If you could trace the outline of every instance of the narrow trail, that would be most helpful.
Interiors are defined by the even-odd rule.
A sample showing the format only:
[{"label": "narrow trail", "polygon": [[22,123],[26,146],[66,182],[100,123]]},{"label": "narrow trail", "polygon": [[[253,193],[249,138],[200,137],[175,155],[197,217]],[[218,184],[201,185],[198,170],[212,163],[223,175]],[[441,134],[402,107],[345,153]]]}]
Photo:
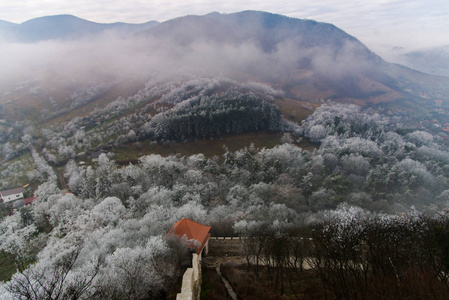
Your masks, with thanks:
[{"label": "narrow trail", "polygon": [[220,277],[224,284],[227,290],[230,297],[234,300],[238,300],[237,294],[235,292],[227,280],[222,276],[221,271],[221,264],[219,264],[215,267],[217,273]]},{"label": "narrow trail", "polygon": [[220,277],[223,284],[227,291],[228,295],[231,299],[235,300],[239,299],[236,292],[235,292],[227,279],[222,275],[221,270],[222,265],[226,263],[231,263],[236,265],[240,265],[245,264],[245,260],[241,255],[241,241],[237,238],[234,239],[229,237],[229,238],[221,237],[223,238],[211,238],[209,242],[209,248],[210,246],[209,254],[203,258],[202,262],[204,266],[208,268],[215,269],[216,273]]},{"label": "narrow trail", "polygon": [[68,190],[68,187],[63,174],[61,173],[64,171],[57,169],[53,168],[55,173],[57,174],[57,176],[59,183],[61,189],[64,190]]}]

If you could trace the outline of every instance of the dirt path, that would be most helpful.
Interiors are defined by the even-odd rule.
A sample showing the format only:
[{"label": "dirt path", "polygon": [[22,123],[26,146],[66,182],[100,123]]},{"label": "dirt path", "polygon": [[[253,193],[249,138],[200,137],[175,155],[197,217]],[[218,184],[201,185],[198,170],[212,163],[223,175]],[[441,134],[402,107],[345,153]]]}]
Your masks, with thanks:
[{"label": "dirt path", "polygon": [[235,292],[227,280],[222,276],[221,271],[221,264],[217,266],[216,267],[216,271],[218,275],[219,275],[225,286],[227,290],[230,297],[234,300],[238,300],[237,294]]},{"label": "dirt path", "polygon": [[57,176],[59,183],[61,189],[64,190],[68,190],[68,187],[63,174],[63,169],[61,168],[54,168],[54,170],[57,175]]},{"label": "dirt path", "polygon": [[203,266],[207,268],[214,269],[224,285],[230,298],[231,299],[236,300],[238,299],[237,295],[226,278],[224,278],[221,272],[221,265],[226,264],[240,265],[245,264],[244,258],[240,255],[241,249],[241,243],[239,239],[228,239],[211,239],[209,242],[209,252],[208,256],[202,258],[202,262]]}]

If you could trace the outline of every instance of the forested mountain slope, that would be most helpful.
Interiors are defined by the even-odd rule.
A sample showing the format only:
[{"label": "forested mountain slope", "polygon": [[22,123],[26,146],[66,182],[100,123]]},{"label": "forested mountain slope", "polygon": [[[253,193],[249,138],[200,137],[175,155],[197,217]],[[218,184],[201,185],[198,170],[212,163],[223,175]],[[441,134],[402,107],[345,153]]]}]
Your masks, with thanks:
[{"label": "forested mountain slope", "polygon": [[[379,245],[388,245],[394,241],[400,241],[398,248],[386,249],[396,260],[364,261],[367,251],[351,248],[362,256],[353,257],[376,267],[393,264],[395,273],[404,272],[422,263],[413,254],[420,253],[428,259],[441,259],[438,245],[424,243],[412,248],[404,248],[402,243],[411,242],[409,237],[424,241],[421,231],[434,232],[433,224],[445,226],[444,216],[449,204],[449,154],[438,138],[424,131],[405,131],[386,117],[370,112],[363,112],[356,105],[322,105],[300,128],[305,136],[321,144],[318,150],[311,152],[298,148],[287,135],[284,143],[271,149],[247,148],[225,154],[222,160],[216,158],[208,159],[201,154],[183,157],[151,155],[141,157],[138,163],[120,166],[105,154],[100,155],[97,165],[79,165],[72,159],[64,168],[69,194],[59,190],[52,168],[39,167],[37,178],[47,178],[36,191],[39,200],[19,213],[5,218],[0,225],[0,249],[11,254],[21,267],[9,282],[0,285],[0,292],[6,297],[25,295],[31,291],[39,296],[49,292],[69,296],[75,293],[83,299],[161,297],[176,278],[183,247],[182,240],[161,239],[173,222],[186,218],[212,225],[213,233],[221,236],[237,234],[251,238],[264,236],[270,241],[286,243],[298,240],[298,232],[320,224],[319,230],[312,231],[318,247],[323,247],[329,243],[337,245],[339,255],[348,255],[346,246],[363,244],[363,240],[382,241]],[[383,228],[393,228],[379,237],[362,234],[370,231],[370,224]],[[418,214],[416,210],[440,216],[432,221]],[[382,256],[383,252],[369,244],[371,257]],[[326,267],[321,274],[333,278]],[[409,277],[401,277],[400,283],[409,283]],[[27,268],[26,261],[38,260]],[[323,258],[332,259],[333,250]],[[383,274],[390,274],[388,269],[382,269]],[[448,229],[437,227],[444,233]],[[401,265],[405,261],[411,265]]]},{"label": "forested mountain slope", "polygon": [[[385,62],[356,39],[333,25],[309,20],[301,20],[263,12],[248,11],[232,14],[213,13],[203,16],[187,16],[157,24],[153,23],[137,24],[98,24],[67,15],[46,17],[31,20],[22,24],[13,24],[7,28],[18,40],[23,35],[30,40],[26,43],[10,43],[6,40],[2,41],[5,54],[4,68],[0,74],[1,113],[4,118],[12,120],[30,119],[34,122],[51,117],[48,111],[66,114],[74,109],[88,105],[92,107],[103,106],[119,96],[125,97],[132,96],[136,86],[141,87],[157,75],[164,74],[170,76],[183,71],[212,77],[222,75],[233,80],[262,82],[283,91],[288,98],[310,102],[326,99],[363,105],[379,106],[386,111],[399,105],[416,112],[416,105],[432,109],[435,100],[442,99],[445,107],[448,97],[448,79],[431,76]],[[72,113],[82,117],[83,112],[78,110]],[[26,110],[25,103],[36,110]]]},{"label": "forested mountain slope", "polygon": [[[24,155],[31,160],[30,146],[49,163],[55,166],[63,166],[69,159],[86,160],[90,153],[102,148],[134,147],[136,143],[166,143],[173,141],[181,142],[222,137],[228,135],[262,131],[299,133],[298,127],[302,121],[324,102],[349,102],[400,118],[404,125],[413,129],[423,129],[446,138],[448,78],[430,76],[399,66],[386,63],[357,40],[331,24],[285,17],[263,12],[247,11],[233,14],[214,13],[203,16],[187,16],[168,21],[127,35],[101,34],[100,30],[116,26],[93,23],[70,16],[46,17],[29,21],[38,24],[44,33],[48,30],[50,40],[38,43],[14,44],[4,42],[6,53],[23,53],[4,62],[6,72],[0,74],[0,88],[3,92],[0,109],[0,147],[2,159],[7,162]],[[70,31],[63,43],[55,40],[51,28]],[[97,34],[95,40],[74,38],[93,31]],[[33,33],[23,26],[24,32]]]}]

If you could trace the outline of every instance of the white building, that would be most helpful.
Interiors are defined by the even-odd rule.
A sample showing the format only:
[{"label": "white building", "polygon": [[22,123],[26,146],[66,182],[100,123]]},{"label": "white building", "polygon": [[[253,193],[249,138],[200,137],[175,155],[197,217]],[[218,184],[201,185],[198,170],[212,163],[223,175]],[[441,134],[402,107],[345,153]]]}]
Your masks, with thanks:
[{"label": "white building", "polygon": [[0,191],[0,194],[1,198],[3,201],[5,203],[13,201],[24,198],[23,191],[24,193],[24,188],[17,188],[15,189],[8,190],[2,191]]}]

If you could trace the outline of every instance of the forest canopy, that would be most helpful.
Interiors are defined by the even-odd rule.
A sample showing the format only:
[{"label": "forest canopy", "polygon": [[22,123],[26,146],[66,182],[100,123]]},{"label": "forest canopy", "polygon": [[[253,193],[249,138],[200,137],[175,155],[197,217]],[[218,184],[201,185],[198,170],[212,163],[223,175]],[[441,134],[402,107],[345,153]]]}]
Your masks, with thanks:
[{"label": "forest canopy", "polygon": [[[328,213],[347,210],[383,216],[412,213],[417,209],[431,216],[445,211],[449,204],[449,154],[440,138],[423,131],[408,129],[390,119],[352,105],[324,104],[294,130],[284,135],[283,143],[271,149],[249,147],[234,152],[228,151],[221,157],[206,158],[203,154],[188,156],[170,156],[150,155],[142,156],[136,164],[118,165],[111,155],[101,154],[96,165],[80,165],[71,159],[66,165],[64,174],[70,193],[63,193],[57,186],[57,178],[36,150],[32,155],[42,165],[36,170],[48,179],[37,188],[38,200],[30,207],[24,207],[16,215],[5,217],[0,226],[0,249],[14,256],[19,269],[12,279],[1,287],[7,295],[25,295],[31,291],[40,297],[46,293],[60,293],[69,296],[76,292],[80,299],[108,297],[114,299],[129,297],[138,299],[153,295],[160,295],[178,272],[176,254],[182,241],[168,241],[161,238],[174,222],[186,218],[212,225],[212,233],[219,235],[254,234],[258,230],[272,230],[291,234],[293,228],[305,228],[326,220]],[[267,129],[279,120],[278,112],[270,103],[258,100],[253,96],[243,96],[227,100],[219,98],[209,104],[203,104],[201,98],[191,102],[196,116],[227,113],[219,108],[221,104],[246,114],[244,104],[260,101],[251,113]],[[295,142],[301,134],[318,145],[315,151],[304,151]],[[172,120],[189,121],[180,107],[163,115]],[[170,134],[177,134],[181,128],[167,129]],[[131,280],[126,275],[141,269]],[[59,288],[48,291],[48,286],[55,286],[55,281]],[[116,282],[113,288],[104,282]],[[46,274],[45,280],[36,280]]]}]

